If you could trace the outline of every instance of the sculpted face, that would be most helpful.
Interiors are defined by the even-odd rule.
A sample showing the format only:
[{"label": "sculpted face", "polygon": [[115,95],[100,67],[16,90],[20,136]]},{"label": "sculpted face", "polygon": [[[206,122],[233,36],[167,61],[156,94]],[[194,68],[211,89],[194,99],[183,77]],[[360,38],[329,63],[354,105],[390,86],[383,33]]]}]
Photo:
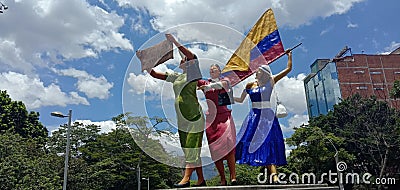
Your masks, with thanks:
[{"label": "sculpted face", "polygon": [[210,69],[210,76],[212,79],[219,78],[221,73],[220,69],[216,66],[211,66]]},{"label": "sculpted face", "polygon": [[256,80],[268,82],[272,77],[271,76],[269,73],[267,73],[261,69],[257,69],[259,70],[256,72]]}]

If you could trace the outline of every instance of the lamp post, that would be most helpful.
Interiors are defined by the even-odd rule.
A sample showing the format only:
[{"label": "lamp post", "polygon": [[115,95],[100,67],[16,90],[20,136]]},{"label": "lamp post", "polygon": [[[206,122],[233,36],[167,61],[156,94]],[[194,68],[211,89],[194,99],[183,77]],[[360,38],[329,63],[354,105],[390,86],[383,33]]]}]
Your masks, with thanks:
[{"label": "lamp post", "polygon": [[65,115],[60,112],[51,112],[51,116],[53,116],[63,118],[68,117],[68,122],[67,137],[67,141],[65,157],[64,173],[63,184],[63,190],[66,190],[67,182],[68,164],[69,157],[70,145],[70,136],[71,122],[72,110],[69,110],[69,111],[68,115]]},{"label": "lamp post", "polygon": [[147,180],[147,189],[149,190],[149,177],[147,178],[142,178],[143,180]]},{"label": "lamp post", "polygon": [[140,181],[141,177],[140,179],[141,172],[140,169],[140,165],[138,162],[137,169],[137,174],[138,186],[138,190],[142,189],[141,188],[141,179]]},{"label": "lamp post", "polygon": [[[336,147],[332,141],[329,137],[325,137],[324,139],[327,139],[335,150],[335,155],[334,155],[337,171],[338,173],[337,174],[339,178],[339,183],[338,181],[339,186],[339,190],[344,190],[343,180],[341,172],[338,168],[339,159],[338,156],[339,152]],[[304,123],[300,126],[303,127],[308,126],[308,124],[304,124]],[[323,136],[326,136],[324,135],[326,134],[322,133]]]},{"label": "lamp post", "polygon": [[339,152],[338,151],[330,138],[327,138],[328,140],[334,148],[336,152],[334,156],[335,157],[335,161],[338,174],[339,180],[339,190],[344,190],[343,182],[343,178],[342,177],[341,172],[338,167],[339,160],[338,155]]}]

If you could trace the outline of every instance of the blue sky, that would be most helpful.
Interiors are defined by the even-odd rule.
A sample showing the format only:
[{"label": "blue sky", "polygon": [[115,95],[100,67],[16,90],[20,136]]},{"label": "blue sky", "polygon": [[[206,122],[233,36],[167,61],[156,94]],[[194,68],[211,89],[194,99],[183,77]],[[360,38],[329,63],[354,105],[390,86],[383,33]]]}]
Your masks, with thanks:
[{"label": "blue sky", "polygon": [[[283,0],[218,1],[210,0],[199,1],[165,0],[140,1],[134,0],[70,0],[66,1],[50,0],[25,1],[21,0],[0,0],[10,8],[0,15],[0,89],[7,90],[12,99],[23,101],[29,110],[40,112],[40,121],[51,131],[67,121],[49,116],[51,111],[58,111],[67,113],[69,108],[73,110],[73,120],[84,120],[101,124],[105,127],[112,127],[111,118],[127,110],[140,115],[164,115],[173,121],[174,115],[170,85],[148,78],[148,74],[140,72],[140,67],[134,52],[140,48],[147,47],[163,40],[163,32],[173,32],[181,42],[192,44],[187,46],[199,56],[204,77],[208,77],[208,66],[212,63],[224,64],[228,59],[246,33],[254,24],[264,11],[273,8],[281,36],[285,49],[303,42],[304,44],[293,52],[293,71],[276,85],[279,97],[289,110],[290,116],[281,121],[286,138],[293,133],[293,127],[300,125],[308,120],[302,79],[309,73],[309,65],[319,58],[332,58],[346,45],[350,47],[353,53],[379,54],[389,52],[400,46],[400,27],[397,23],[400,16],[398,9],[400,3],[395,0],[378,1],[366,0]],[[233,105],[234,118],[238,129],[248,110],[248,104]],[[271,64],[273,73],[278,72],[286,66],[286,56]],[[177,65],[178,58],[156,68],[162,71],[173,70]],[[236,85],[235,94],[239,94],[244,86]],[[192,42],[203,42],[214,45],[200,46]],[[205,105],[203,96],[201,105]]]}]

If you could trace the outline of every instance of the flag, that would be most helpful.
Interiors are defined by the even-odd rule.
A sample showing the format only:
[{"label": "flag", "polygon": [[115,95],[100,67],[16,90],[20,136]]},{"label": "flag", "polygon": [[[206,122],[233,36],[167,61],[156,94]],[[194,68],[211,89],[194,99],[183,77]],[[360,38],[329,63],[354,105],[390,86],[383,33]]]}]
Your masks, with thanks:
[{"label": "flag", "polygon": [[261,17],[249,32],[238,48],[232,56],[225,66],[222,71],[222,76],[228,78],[233,86],[245,79],[256,71],[260,65],[266,65],[271,63],[280,57],[285,54],[283,46],[278,30],[272,9],[268,9]]},{"label": "flag", "polygon": [[142,73],[145,70],[150,73],[151,69],[155,67],[160,64],[161,64],[170,59],[173,59],[173,46],[171,42],[167,40],[165,40],[153,46],[143,50],[137,50],[136,53],[137,56],[141,62],[142,69]]}]

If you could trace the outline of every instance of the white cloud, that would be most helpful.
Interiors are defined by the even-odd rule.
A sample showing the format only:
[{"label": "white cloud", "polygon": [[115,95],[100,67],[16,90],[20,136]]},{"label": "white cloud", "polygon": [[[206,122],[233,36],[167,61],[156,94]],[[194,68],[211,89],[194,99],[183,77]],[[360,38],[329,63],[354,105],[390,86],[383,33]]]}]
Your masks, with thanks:
[{"label": "white cloud", "polygon": [[288,110],[290,113],[299,114],[303,114],[308,111],[307,110],[306,100],[303,80],[306,76],[306,75],[302,73],[295,77],[289,78],[286,76],[276,83],[275,88],[277,96],[278,94],[279,99],[284,105]]},{"label": "white cloud", "polygon": [[113,83],[109,83],[105,77],[103,76],[98,77],[94,77],[94,76],[89,74],[85,71],[78,70],[73,68],[69,68],[71,69],[67,69],[56,71],[56,72],[60,74],[60,75],[73,77],[78,79],[78,82],[76,83],[77,89],[81,92],[85,93],[89,98],[93,98],[106,99],[108,98],[110,93],[109,90],[113,87]]},{"label": "white cloud", "polygon": [[[135,31],[137,31],[142,34],[147,34],[149,31],[149,29],[145,27],[144,26],[144,19],[141,15],[137,15],[137,17],[133,18],[130,19],[131,23],[131,28]],[[129,15],[125,15],[128,17],[129,17]]]},{"label": "white cloud", "polygon": [[358,24],[355,24],[349,21],[348,22],[348,23],[347,27],[350,28],[357,28],[358,26]]},{"label": "white cloud", "polygon": [[0,65],[2,65],[0,71],[8,71],[13,70],[19,72],[27,73],[31,73],[34,69],[33,65],[22,57],[21,56],[21,49],[17,47],[16,46],[15,41],[11,41],[3,38],[0,38]]},{"label": "white cloud", "polygon": [[112,121],[100,121],[96,122],[89,120],[76,120],[73,122],[78,122],[83,124],[86,125],[95,125],[100,126],[100,133],[108,133],[112,131],[114,129],[116,129],[116,124]]},{"label": "white cloud", "polygon": [[304,24],[308,24],[311,20],[320,17],[324,18],[336,14],[341,14],[345,13],[356,3],[361,2],[365,0],[336,0],[330,1],[306,0],[288,1],[270,0],[254,2],[235,0],[227,2],[208,0],[203,1],[163,0],[146,1],[124,0],[117,0],[120,6],[128,6],[133,7],[138,10],[146,10],[150,15],[155,17],[150,21],[156,30],[162,31],[170,27],[185,23],[204,21],[219,23],[229,26],[241,31],[247,31],[256,21],[267,8],[273,8],[279,26],[286,25],[293,27],[297,27]]},{"label": "white cloud", "polygon": [[24,102],[28,109],[32,109],[37,108],[44,106],[65,106],[68,104],[78,104],[89,105],[89,102],[83,97],[79,96],[79,94],[75,92],[71,92],[67,94],[61,91],[60,87],[54,84],[47,85],[46,87],[43,83],[39,78],[35,77],[29,77],[23,74],[13,72],[9,72],[5,73],[0,73],[0,89],[6,90],[12,99]]},{"label": "white cloud", "polygon": [[400,42],[398,42],[392,41],[389,46],[384,48],[384,51],[386,51],[381,53],[381,54],[385,54],[385,55],[389,54],[393,51],[400,47]]},{"label": "white cloud", "polygon": [[307,125],[308,123],[308,119],[309,121],[308,115],[294,115],[293,117],[289,118],[289,128],[293,129],[295,127],[299,127],[304,124]]},{"label": "white cloud", "polygon": [[221,68],[222,69],[225,65],[231,56],[234,52],[223,47],[219,47],[211,44],[207,46],[209,47],[206,51],[202,50],[199,46],[196,46],[190,49],[192,51],[197,55],[200,63],[199,65],[204,78],[208,78],[209,76],[209,69],[212,64],[218,64]]},{"label": "white cloud", "polygon": [[7,5],[12,9],[2,16],[2,22],[1,29],[2,37],[0,41],[2,52],[7,52],[12,53],[6,56],[0,56],[0,65],[7,65],[13,71],[24,72],[24,74],[31,72],[38,66],[47,67],[48,62],[57,62],[88,57],[97,57],[100,52],[113,50],[118,48],[126,50],[133,50],[133,47],[123,34],[117,31],[124,25],[124,18],[113,12],[109,13],[96,6],[89,5],[86,1],[76,0],[67,1],[47,0],[41,0],[37,1],[8,1]]},{"label": "white cloud", "polygon": [[[172,89],[172,83],[171,83],[161,80],[153,78],[149,73],[143,74],[139,74],[137,75],[133,73],[129,73],[129,78],[128,76],[127,81],[131,88],[128,90],[132,93],[140,95],[141,94],[145,95],[143,94],[146,92],[150,93],[154,96],[158,96],[162,95],[165,100],[169,100],[174,99],[174,93]],[[173,70],[167,68],[166,64],[161,64],[155,68],[156,71],[163,72],[168,72],[172,74]]]},{"label": "white cloud", "polygon": [[329,27],[325,29],[320,32],[320,36],[321,36],[327,33],[333,29],[334,28],[333,24],[332,26],[329,26]]}]

